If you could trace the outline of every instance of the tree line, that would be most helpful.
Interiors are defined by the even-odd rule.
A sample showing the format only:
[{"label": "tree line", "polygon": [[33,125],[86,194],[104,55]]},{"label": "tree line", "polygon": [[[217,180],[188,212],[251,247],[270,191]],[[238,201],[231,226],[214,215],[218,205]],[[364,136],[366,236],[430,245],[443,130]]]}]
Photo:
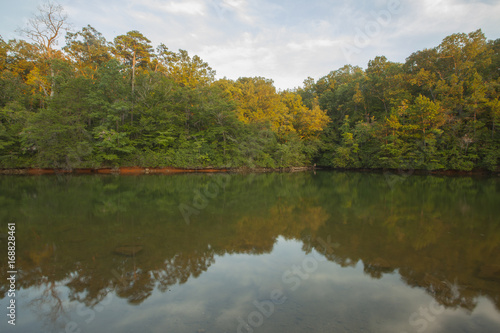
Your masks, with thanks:
[{"label": "tree line", "polygon": [[[22,31],[26,39],[4,41],[0,35],[0,168],[34,167],[71,168],[122,166],[231,167],[262,167],[277,168],[312,165],[346,168],[446,169],[469,170],[476,168],[495,170],[498,164],[500,136],[498,130],[500,119],[499,40],[488,40],[480,30],[467,34],[455,34],[445,38],[438,47],[417,52],[408,57],[405,63],[390,62],[384,57],[375,57],[365,69],[348,65],[316,80],[308,78],[300,88],[282,91],[276,90],[272,80],[260,77],[245,77],[234,80],[215,78],[215,71],[198,56],[190,56],[186,50],[172,51],[163,43],[154,48],[148,38],[138,31],[131,31],[107,41],[102,34],[90,25],[77,32],[68,32],[63,7],[47,2]],[[65,33],[65,45],[58,49],[54,44]]]},{"label": "tree line", "polygon": [[500,67],[500,39],[488,41],[480,29],[469,34],[459,33],[446,37],[439,46],[413,53],[402,63],[390,62],[383,55],[369,61],[366,70],[348,65],[329,74],[315,82],[311,79],[305,80],[305,85],[297,91],[307,107],[317,103],[326,112],[331,121],[322,135],[322,145],[319,158],[321,164],[344,168],[374,168],[471,170],[477,168],[493,170],[497,169],[500,150],[498,129],[500,122],[499,81]]}]

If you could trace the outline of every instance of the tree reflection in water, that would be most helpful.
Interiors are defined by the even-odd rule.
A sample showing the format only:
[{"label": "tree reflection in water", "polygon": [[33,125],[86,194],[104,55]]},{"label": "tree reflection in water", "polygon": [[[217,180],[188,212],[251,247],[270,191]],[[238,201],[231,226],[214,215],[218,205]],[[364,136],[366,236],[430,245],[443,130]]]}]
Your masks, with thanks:
[{"label": "tree reflection in water", "polygon": [[[20,270],[18,285],[25,289],[36,287],[45,289],[39,296],[31,301],[31,306],[40,310],[49,321],[55,323],[65,317],[65,303],[61,301],[59,287],[64,286],[69,291],[68,299],[93,309],[112,293],[134,305],[141,304],[157,290],[166,294],[172,285],[180,285],[203,274],[220,256],[234,254],[260,255],[271,252],[279,236],[300,241],[306,254],[315,249],[330,261],[344,267],[353,267],[362,261],[365,274],[377,280],[385,274],[398,273],[408,286],[422,288],[440,304],[448,308],[462,308],[473,312],[479,296],[486,296],[500,309],[500,219],[497,213],[500,200],[499,179],[491,178],[412,176],[404,182],[388,186],[383,175],[334,172],[288,174],[231,175],[231,181],[200,215],[193,215],[188,226],[178,209],[179,204],[192,202],[193,192],[207,185],[221,175],[189,175],[126,177],[107,176],[85,177],[0,177],[1,201],[5,208],[0,213],[2,222],[16,217],[18,224],[18,244],[17,264]],[[6,277],[6,259],[4,255],[0,260],[0,294],[3,300],[8,289]],[[130,256],[118,255],[114,249],[138,243],[141,251]],[[316,239],[328,235],[336,246],[332,253],[326,253]],[[6,239],[0,238],[2,248]]]}]

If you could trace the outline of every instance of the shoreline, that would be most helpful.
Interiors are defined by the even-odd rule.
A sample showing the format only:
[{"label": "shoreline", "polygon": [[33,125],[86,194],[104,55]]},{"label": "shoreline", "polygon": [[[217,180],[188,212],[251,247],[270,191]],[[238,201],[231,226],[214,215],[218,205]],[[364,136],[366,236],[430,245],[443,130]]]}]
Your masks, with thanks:
[{"label": "shoreline", "polygon": [[58,175],[62,174],[83,175],[101,175],[105,174],[126,175],[156,175],[191,173],[252,173],[279,172],[290,172],[309,171],[314,169],[314,167],[294,167],[271,169],[273,168],[248,168],[244,167],[236,168],[185,168],[165,167],[159,168],[137,167],[119,167],[117,168],[81,168],[69,169],[47,168],[22,168],[0,169],[0,175]]},{"label": "shoreline", "polygon": [[297,172],[321,170],[340,171],[389,174],[397,176],[424,175],[463,176],[500,176],[500,170],[492,171],[481,169],[477,169],[469,171],[453,170],[424,170],[418,169],[412,170],[372,168],[327,168],[310,166],[308,167],[266,168],[252,168],[248,167],[230,168],[187,168],[165,167],[159,168],[137,167],[99,168],[82,168],[68,169],[46,168],[24,168],[0,169],[0,175],[59,175],[63,174],[82,175],[103,175],[107,174],[122,175],[160,175],[190,173],[259,173],[282,172],[290,173]]},{"label": "shoreline", "polygon": [[458,170],[436,170],[414,169],[402,169],[366,168],[333,168],[328,170],[345,171],[367,173],[375,173],[387,175],[391,175],[404,177],[408,177],[414,175],[425,175],[448,176],[493,176],[500,177],[500,169],[495,171],[491,171],[484,169],[474,169],[470,171]]}]

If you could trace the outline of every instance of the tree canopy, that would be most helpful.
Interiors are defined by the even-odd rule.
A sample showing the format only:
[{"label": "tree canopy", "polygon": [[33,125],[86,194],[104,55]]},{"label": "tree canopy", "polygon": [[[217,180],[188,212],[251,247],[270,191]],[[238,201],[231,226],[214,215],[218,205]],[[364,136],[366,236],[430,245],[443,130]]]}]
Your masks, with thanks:
[{"label": "tree canopy", "polygon": [[313,165],[348,168],[401,168],[470,170],[476,168],[495,170],[498,166],[500,135],[498,131],[500,121],[499,40],[487,41],[481,30],[446,37],[439,46],[413,53],[404,63],[394,63],[382,55],[370,61],[366,69],[347,65],[317,80],[307,78],[303,87],[279,92],[270,79],[259,77],[242,77],[236,80],[216,79],[214,70],[198,56],[191,56],[184,49],[173,53],[164,43],[154,48],[148,38],[138,31],[130,31],[109,41],[90,25],[76,32],[66,32],[66,46],[54,48],[66,27],[66,18],[62,6],[40,7],[40,12],[23,31],[28,40],[0,40],[0,168],[45,167],[63,168],[116,166],[241,167],[283,167]]}]

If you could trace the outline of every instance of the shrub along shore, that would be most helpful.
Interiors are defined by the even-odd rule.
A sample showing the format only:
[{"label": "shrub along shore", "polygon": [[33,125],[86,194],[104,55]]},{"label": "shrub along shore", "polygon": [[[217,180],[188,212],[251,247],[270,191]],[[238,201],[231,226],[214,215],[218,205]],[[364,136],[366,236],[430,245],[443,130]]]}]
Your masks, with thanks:
[{"label": "shrub along shore", "polygon": [[314,170],[314,167],[292,167],[276,169],[270,168],[236,168],[228,169],[204,168],[196,169],[174,168],[157,168],[135,167],[120,167],[116,168],[84,168],[66,169],[44,168],[28,168],[6,169],[0,169],[0,174],[13,175],[40,175],[63,174],[77,174],[81,175],[104,174],[138,175],[172,174],[187,173],[242,173],[253,172],[257,173],[264,172],[293,172]]},{"label": "shrub along shore", "polygon": [[0,175],[60,175],[64,174],[79,175],[167,175],[193,173],[255,173],[284,172],[289,173],[311,171],[322,171],[327,170],[357,172],[382,173],[389,176],[404,177],[408,177],[414,175],[435,175],[458,176],[482,176],[489,175],[500,176],[500,170],[494,171],[483,169],[476,169],[468,171],[458,170],[416,170],[359,168],[320,168],[311,166],[305,167],[269,168],[249,168],[245,167],[237,168],[223,168],[219,169],[215,168],[188,169],[182,168],[157,168],[135,167],[99,168],[84,168],[66,169],[44,168],[28,168],[6,169],[0,169]]}]

